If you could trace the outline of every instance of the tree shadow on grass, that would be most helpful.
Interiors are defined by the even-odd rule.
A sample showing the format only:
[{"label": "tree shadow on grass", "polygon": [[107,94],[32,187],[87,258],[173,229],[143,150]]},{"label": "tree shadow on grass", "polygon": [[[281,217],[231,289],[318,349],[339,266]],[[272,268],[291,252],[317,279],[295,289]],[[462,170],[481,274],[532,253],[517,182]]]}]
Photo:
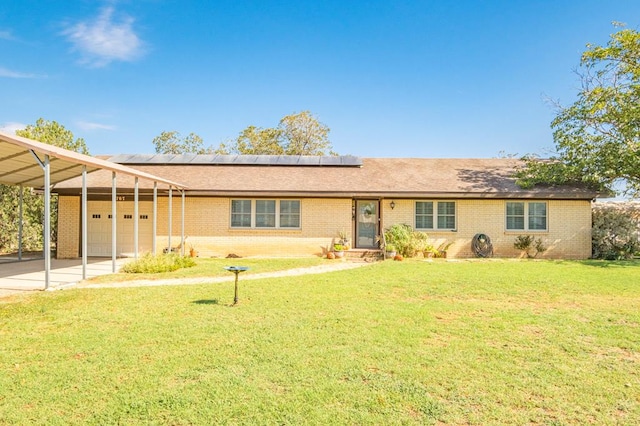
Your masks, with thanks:
[{"label": "tree shadow on grass", "polygon": [[604,268],[640,268],[640,259],[620,260],[605,260],[590,259],[577,262],[583,265]]}]

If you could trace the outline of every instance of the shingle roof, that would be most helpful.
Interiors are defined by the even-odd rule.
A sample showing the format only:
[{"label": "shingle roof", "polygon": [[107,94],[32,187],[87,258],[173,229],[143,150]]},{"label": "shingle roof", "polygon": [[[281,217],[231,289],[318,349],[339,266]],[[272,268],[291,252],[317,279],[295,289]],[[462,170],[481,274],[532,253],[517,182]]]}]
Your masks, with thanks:
[{"label": "shingle roof", "polygon": [[[222,165],[200,164],[147,164],[130,166],[145,172],[183,182],[191,195],[256,196],[379,197],[396,197],[505,198],[547,198],[590,199],[596,196],[596,192],[574,187],[537,187],[528,191],[516,185],[512,174],[519,161],[514,159],[436,159],[414,158],[362,158],[362,167],[346,167],[295,165]],[[89,175],[89,187],[110,189],[110,174],[98,171]],[[79,187],[79,180],[72,180],[55,186],[60,193],[68,193]],[[117,183],[120,188],[134,185],[124,178]],[[141,181],[140,190],[151,188],[149,184]]]}]

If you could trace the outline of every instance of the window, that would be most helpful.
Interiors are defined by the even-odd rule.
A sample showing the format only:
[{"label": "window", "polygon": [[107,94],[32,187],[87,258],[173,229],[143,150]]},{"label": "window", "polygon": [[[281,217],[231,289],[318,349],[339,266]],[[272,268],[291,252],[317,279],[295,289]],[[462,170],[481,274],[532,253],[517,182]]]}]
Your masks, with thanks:
[{"label": "window", "polygon": [[455,202],[438,202],[438,229],[455,229]]},{"label": "window", "polygon": [[251,227],[251,200],[232,200],[231,211],[231,227]]},{"label": "window", "polygon": [[275,200],[256,200],[256,227],[276,227],[276,204]]},{"label": "window", "polygon": [[506,202],[506,230],[519,230],[542,231],[547,230],[547,202]]},{"label": "window", "polygon": [[287,228],[300,228],[300,202],[297,200],[280,200],[280,227]]},{"label": "window", "polygon": [[231,200],[231,227],[246,228],[300,228],[300,200]]},{"label": "window", "polygon": [[416,229],[433,229],[433,202],[416,202]]},{"label": "window", "polygon": [[415,225],[416,229],[447,230],[456,230],[456,206],[455,202],[449,201],[420,201],[416,203]]}]

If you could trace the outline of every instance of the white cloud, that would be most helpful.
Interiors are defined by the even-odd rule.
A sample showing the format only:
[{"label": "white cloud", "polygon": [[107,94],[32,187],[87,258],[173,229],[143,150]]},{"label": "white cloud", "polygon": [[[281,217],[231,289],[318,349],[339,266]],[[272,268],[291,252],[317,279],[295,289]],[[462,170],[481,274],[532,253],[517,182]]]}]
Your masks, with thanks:
[{"label": "white cloud", "polygon": [[79,51],[82,56],[81,63],[93,67],[103,67],[114,61],[133,61],[143,54],[143,43],[133,29],[133,18],[123,15],[120,20],[116,21],[113,7],[106,7],[94,21],[84,21],[68,27],[63,33],[74,46],[75,50]]},{"label": "white cloud", "polygon": [[94,130],[115,130],[116,126],[99,123],[82,121],[77,121],[77,126],[83,130],[89,131]]},{"label": "white cloud", "polygon": [[18,130],[22,130],[26,128],[26,124],[14,122],[8,122],[0,126],[0,131],[8,134],[15,135],[15,131]]},{"label": "white cloud", "polygon": [[30,73],[26,73],[15,71],[2,67],[0,67],[0,77],[8,78],[23,79],[45,78],[47,76],[41,75]]},{"label": "white cloud", "polygon": [[7,40],[15,40],[14,36],[12,35],[10,31],[4,30],[0,30],[0,39]]}]

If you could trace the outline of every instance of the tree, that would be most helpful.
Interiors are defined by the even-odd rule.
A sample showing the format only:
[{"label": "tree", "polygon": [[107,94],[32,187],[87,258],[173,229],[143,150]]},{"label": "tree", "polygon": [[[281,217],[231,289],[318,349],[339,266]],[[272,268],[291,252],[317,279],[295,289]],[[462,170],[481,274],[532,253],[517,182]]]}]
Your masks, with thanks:
[{"label": "tree", "polygon": [[[85,154],[89,154],[84,139],[80,138],[74,139],[73,133],[55,121],[49,121],[39,118],[34,125],[28,125],[25,129],[16,131],[17,135],[49,144]],[[0,252],[8,252],[17,250],[19,221],[18,206],[20,194],[20,187],[0,185],[0,221],[3,227],[0,237]],[[44,201],[41,195],[36,193],[30,188],[23,188],[23,250],[37,250],[42,248]],[[51,206],[51,237],[54,245],[57,239],[57,198],[53,195]]]},{"label": "tree", "polygon": [[15,131],[16,135],[34,140],[84,154],[89,153],[85,142],[83,138],[74,139],[73,133],[60,124],[55,121],[50,121],[39,118],[34,125],[27,125],[25,129]]},{"label": "tree", "polygon": [[266,155],[311,155],[315,156],[330,155],[336,155],[332,150],[331,144],[328,138],[329,127],[319,122],[317,118],[308,111],[304,111],[283,117],[276,128],[264,128],[249,126],[241,132],[238,137],[228,145],[223,142],[215,152],[222,154],[234,153],[239,154]]},{"label": "tree", "polygon": [[236,141],[235,149],[238,153],[254,155],[277,155],[284,154],[284,149],[280,143],[282,133],[279,129],[269,128],[258,128],[254,126],[249,126],[241,132]]},{"label": "tree", "polygon": [[202,154],[209,154],[213,153],[213,149],[210,147],[205,147],[203,139],[198,135],[192,132],[186,137],[182,138],[179,132],[175,131],[163,131],[160,135],[155,137],[152,142],[155,146],[156,153],[165,154],[183,154],[187,153]]},{"label": "tree", "polygon": [[325,155],[331,151],[331,144],[328,138],[329,127],[321,123],[308,111],[303,111],[299,113],[286,116],[281,119],[278,127],[281,131],[284,142],[285,153],[289,155]]},{"label": "tree", "polygon": [[525,156],[525,166],[516,172],[522,187],[530,187],[537,184],[583,184],[595,189],[613,191],[616,184],[622,182],[626,185],[623,192],[635,196],[640,195],[640,32],[628,29],[622,29],[612,35],[606,46],[587,45],[586,51],[582,54],[580,75],[582,86],[576,101],[569,107],[559,107],[558,114],[551,124],[556,151],[548,160],[541,160],[535,156]]}]

